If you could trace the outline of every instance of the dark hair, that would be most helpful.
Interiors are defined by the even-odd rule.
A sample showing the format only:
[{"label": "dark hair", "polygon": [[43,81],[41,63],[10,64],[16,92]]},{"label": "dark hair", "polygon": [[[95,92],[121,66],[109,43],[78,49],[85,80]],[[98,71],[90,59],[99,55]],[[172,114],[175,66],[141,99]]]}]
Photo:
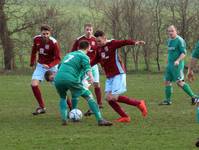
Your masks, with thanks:
[{"label": "dark hair", "polygon": [[89,42],[87,41],[81,41],[79,44],[79,48],[84,50],[88,48],[89,46]]},{"label": "dark hair", "polygon": [[94,35],[96,37],[100,37],[105,36],[105,33],[103,31],[99,30],[97,30]]},{"label": "dark hair", "polygon": [[90,23],[86,23],[85,25],[84,23],[84,28],[88,27],[92,27],[94,26]]},{"label": "dark hair", "polygon": [[45,72],[44,77],[47,82],[49,82],[50,81],[49,77],[53,74],[53,72],[49,70]]},{"label": "dark hair", "polygon": [[40,29],[41,31],[46,30],[52,32],[52,28],[48,25],[47,24],[43,24]]}]

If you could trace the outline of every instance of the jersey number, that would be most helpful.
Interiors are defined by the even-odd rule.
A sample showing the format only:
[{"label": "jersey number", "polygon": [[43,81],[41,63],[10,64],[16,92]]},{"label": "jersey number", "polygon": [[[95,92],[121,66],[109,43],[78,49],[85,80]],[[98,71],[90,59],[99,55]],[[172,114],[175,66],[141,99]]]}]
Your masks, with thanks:
[{"label": "jersey number", "polygon": [[74,58],[74,56],[73,55],[69,55],[69,57],[63,62],[66,63],[70,61],[70,60]]}]

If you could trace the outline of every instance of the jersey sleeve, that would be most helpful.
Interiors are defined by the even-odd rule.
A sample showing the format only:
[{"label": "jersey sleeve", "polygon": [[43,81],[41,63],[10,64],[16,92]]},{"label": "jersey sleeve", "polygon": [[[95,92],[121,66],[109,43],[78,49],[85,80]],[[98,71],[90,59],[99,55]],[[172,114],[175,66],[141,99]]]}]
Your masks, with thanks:
[{"label": "jersey sleeve", "polygon": [[92,57],[92,59],[90,61],[90,65],[93,66],[99,63],[100,63],[100,54],[97,49],[98,48],[95,48],[95,52],[96,52],[94,57]]},{"label": "jersey sleeve", "polygon": [[136,41],[137,40],[133,40],[132,39],[128,40],[113,40],[111,41],[112,43],[113,48],[115,49],[120,48],[127,45],[135,45]]},{"label": "jersey sleeve", "polygon": [[54,45],[54,61],[53,61],[49,64],[47,65],[50,67],[52,67],[60,63],[61,59],[60,52],[60,47],[58,43],[56,42]]},{"label": "jersey sleeve", "polygon": [[36,56],[37,52],[35,40],[34,38],[33,42],[31,54],[30,61],[30,66],[34,66],[34,65],[36,61]]},{"label": "jersey sleeve", "polygon": [[184,40],[180,39],[179,42],[179,48],[180,52],[186,54],[186,44]]},{"label": "jersey sleeve", "polygon": [[86,73],[91,70],[90,60],[88,56],[82,56],[82,64],[81,62],[83,70],[85,73]]},{"label": "jersey sleeve", "polygon": [[192,52],[192,58],[194,58],[199,59],[199,41],[198,41],[195,46]]},{"label": "jersey sleeve", "polygon": [[71,52],[78,50],[78,40],[74,40],[76,41],[74,42],[72,48],[68,51]]}]

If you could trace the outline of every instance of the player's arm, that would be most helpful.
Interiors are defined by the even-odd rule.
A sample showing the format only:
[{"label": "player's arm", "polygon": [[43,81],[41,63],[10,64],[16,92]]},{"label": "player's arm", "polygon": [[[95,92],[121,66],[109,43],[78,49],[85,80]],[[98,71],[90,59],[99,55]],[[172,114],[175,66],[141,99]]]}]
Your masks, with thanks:
[{"label": "player's arm", "polygon": [[199,58],[199,42],[198,42],[195,47],[192,53],[192,56],[189,63],[188,67],[188,71],[187,76],[189,81],[192,82],[194,79],[194,71],[193,70],[196,66],[197,62]]},{"label": "player's arm", "polygon": [[67,52],[72,52],[78,50],[78,40],[74,40],[76,41],[74,42],[72,48]]},{"label": "player's arm", "polygon": [[35,42],[35,41],[34,39],[31,53],[30,61],[30,65],[32,68],[35,64],[36,60],[37,48]]},{"label": "player's arm", "polygon": [[56,42],[54,46],[54,59],[49,65],[48,63],[49,68],[50,68],[60,63],[61,59],[60,52],[60,47],[58,43]]},{"label": "player's arm", "polygon": [[88,57],[83,57],[82,59],[82,63],[83,71],[87,74],[90,79],[90,81],[88,82],[93,83],[94,80],[93,77],[91,69],[90,60]]},{"label": "player's arm", "polygon": [[142,41],[130,39],[131,40],[113,40],[112,43],[114,44],[112,44],[114,48],[120,48],[127,45],[144,45],[145,43],[146,42]]},{"label": "player's arm", "polygon": [[93,66],[99,63],[100,61],[100,55],[97,51],[97,47],[95,50],[96,51],[96,55],[93,57],[92,58],[90,61],[90,65]]}]

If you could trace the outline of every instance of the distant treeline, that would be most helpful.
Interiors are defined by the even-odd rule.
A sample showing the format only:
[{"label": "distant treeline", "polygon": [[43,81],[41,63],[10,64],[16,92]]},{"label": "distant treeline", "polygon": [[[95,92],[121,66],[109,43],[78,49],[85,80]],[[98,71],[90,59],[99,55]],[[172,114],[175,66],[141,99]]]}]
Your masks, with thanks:
[{"label": "distant treeline", "polygon": [[28,0],[0,0],[0,52],[1,56],[0,60],[1,64],[0,68],[7,70],[11,70],[19,67],[26,68],[29,66],[29,58],[33,37],[37,34],[39,34],[39,26],[44,23],[47,23],[53,27],[53,35],[59,42],[61,46],[63,56],[71,46],[75,38],[83,34],[83,25],[88,22],[94,25],[95,30],[99,29],[104,30],[107,34],[108,38],[121,39],[133,38],[147,41],[145,47],[135,47],[129,46],[121,49],[121,53],[128,71],[134,70],[161,71],[165,65],[166,53],[167,53],[166,44],[167,37],[166,30],[169,25],[173,24],[178,28],[179,34],[187,41],[187,48],[190,54],[195,42],[199,39],[199,0],[174,0],[170,1],[166,0],[69,0],[36,0],[32,1]]}]

